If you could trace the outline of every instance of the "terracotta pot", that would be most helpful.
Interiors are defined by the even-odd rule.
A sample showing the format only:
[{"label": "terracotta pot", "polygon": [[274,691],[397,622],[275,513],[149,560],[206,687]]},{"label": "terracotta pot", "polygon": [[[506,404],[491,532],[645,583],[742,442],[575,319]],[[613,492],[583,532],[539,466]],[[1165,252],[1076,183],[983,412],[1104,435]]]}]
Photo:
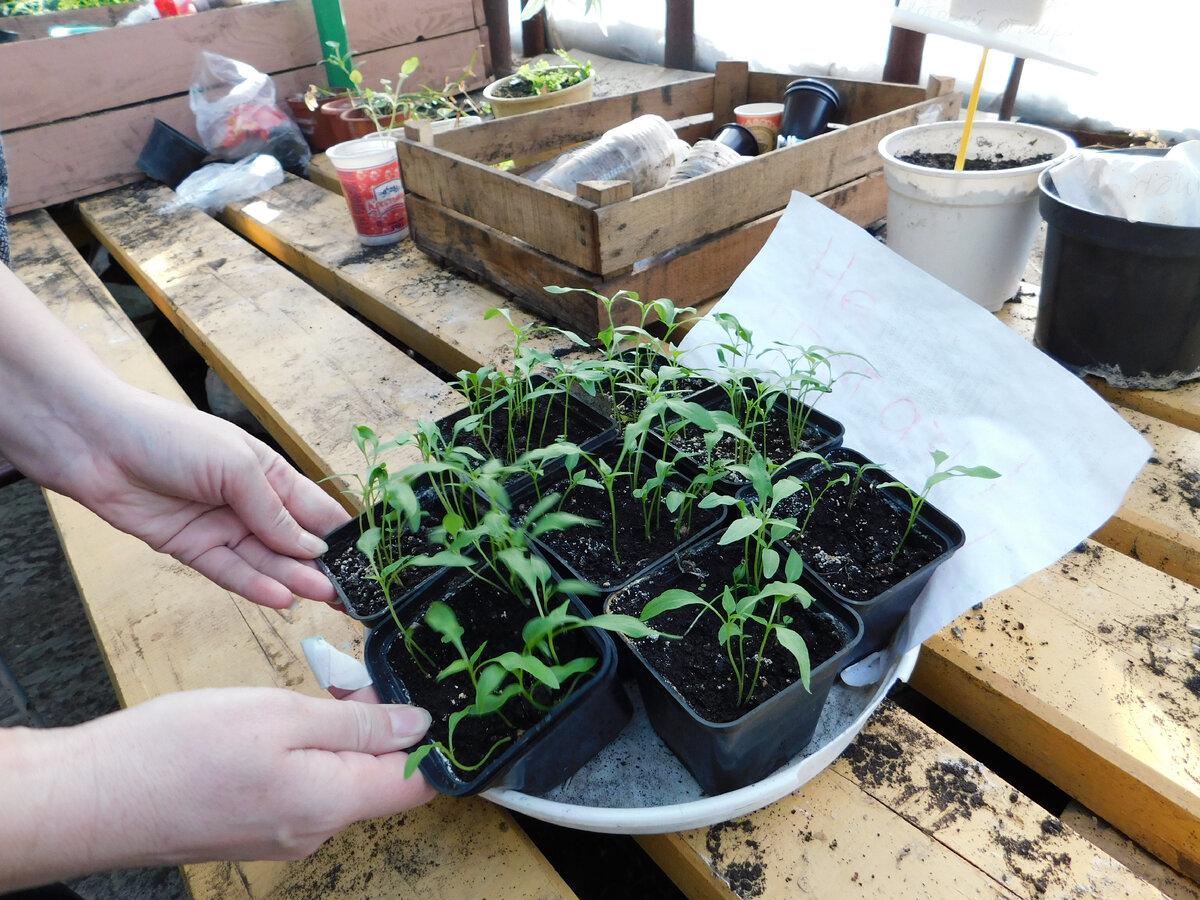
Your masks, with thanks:
[{"label": "terracotta pot", "polygon": [[353,139],[356,135],[352,133],[349,127],[341,118],[342,113],[352,108],[352,100],[347,96],[342,96],[321,104],[318,110],[319,114],[326,119],[334,144]]},{"label": "terracotta pot", "polygon": [[363,108],[351,107],[341,111],[340,119],[354,138],[367,136],[377,133],[380,129],[386,130],[403,127],[405,119],[397,114],[379,117],[379,129]]},{"label": "terracotta pot", "polygon": [[342,139],[336,134],[331,123],[331,117],[322,113],[321,109],[311,110],[307,107],[303,93],[286,98],[285,102],[293,118],[296,122],[313,152],[322,152]]}]

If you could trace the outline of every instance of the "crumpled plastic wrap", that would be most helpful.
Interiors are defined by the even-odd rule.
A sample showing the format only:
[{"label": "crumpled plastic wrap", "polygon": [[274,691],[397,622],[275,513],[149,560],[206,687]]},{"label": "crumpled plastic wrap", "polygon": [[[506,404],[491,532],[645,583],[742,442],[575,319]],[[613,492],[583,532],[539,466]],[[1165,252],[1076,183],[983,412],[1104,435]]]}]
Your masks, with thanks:
[{"label": "crumpled plastic wrap", "polygon": [[214,214],[229,203],[251,198],[282,183],[284,179],[284,171],[278,160],[268,154],[257,154],[234,163],[213,162],[205,165],[187,177],[175,189],[176,199],[166,205],[164,211],[169,211],[185,205],[195,206],[210,214]]},{"label": "crumpled plastic wrap", "polygon": [[1052,169],[1050,174],[1059,197],[1070,205],[1101,214],[1141,222],[1175,226],[1200,227],[1200,141],[1194,140],[1175,145],[1162,156],[1108,151],[1081,150]]}]

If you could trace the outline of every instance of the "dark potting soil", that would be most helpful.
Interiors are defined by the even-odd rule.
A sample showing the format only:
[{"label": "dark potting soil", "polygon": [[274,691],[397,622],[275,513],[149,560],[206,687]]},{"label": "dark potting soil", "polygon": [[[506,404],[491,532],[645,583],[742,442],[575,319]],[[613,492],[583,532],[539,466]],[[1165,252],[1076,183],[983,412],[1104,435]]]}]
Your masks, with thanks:
[{"label": "dark potting soil", "polygon": [[[758,449],[767,460],[778,465],[785,463],[798,452],[811,451],[825,444],[829,436],[810,420],[806,424],[798,446],[793,446],[785,406],[781,403],[773,407],[767,417],[766,422],[749,434]],[[703,431],[690,424],[670,439],[672,446],[696,460],[704,460],[707,452],[705,447]],[[715,459],[730,459],[735,457],[735,439],[726,435],[719,440],[713,452]],[[727,473],[722,480],[734,485],[746,484],[746,480],[736,473]],[[726,400],[718,407],[727,411],[730,407]]]},{"label": "dark potting soil", "polygon": [[[671,684],[699,716],[711,722],[731,722],[798,681],[801,674],[793,656],[777,644],[769,644],[758,673],[757,683],[749,704],[737,705],[738,685],[726,651],[717,637],[722,621],[707,611],[696,620],[701,607],[686,607],[657,616],[649,623],[662,634],[682,635],[681,639],[642,639],[633,642],[641,656]],[[742,560],[743,550],[740,544],[722,546],[708,542],[680,554],[677,565],[634,584],[612,597],[608,611],[638,616],[645,604],[667,588],[683,588],[717,603],[725,584],[731,581],[733,568]],[[784,614],[791,617],[790,627],[804,638],[813,669],[842,649],[853,636],[843,622],[815,606],[804,608],[798,599],[787,603]],[[747,678],[754,672],[754,658],[762,639],[762,627],[751,622],[746,632]]]},{"label": "dark potting soil", "polygon": [[[423,670],[399,639],[392,644],[386,659],[409,692],[413,703],[431,712],[430,739],[448,744],[449,716],[474,702],[474,687],[465,671],[438,682],[435,674],[459,658],[455,649],[422,622],[431,602],[441,600],[451,607],[464,631],[461,641],[470,654],[486,643],[483,659],[493,658],[508,651],[522,651],[521,628],[536,613],[513,596],[474,578],[464,580],[454,592],[430,591],[430,595],[405,612],[405,626],[416,626],[413,639],[432,662],[421,659]],[[543,718],[547,710],[563,700],[591,676],[584,672],[555,692],[539,685],[533,696],[542,709],[517,696],[504,705],[501,715],[463,717],[455,731],[453,749],[456,758],[467,767],[481,762],[496,743],[503,742],[491,759],[504,752],[510,744]],[[561,662],[580,657],[598,658],[598,651],[582,630],[573,631],[554,643]],[[476,777],[478,772],[456,770],[463,781]]]},{"label": "dark potting soil", "polygon": [[[605,591],[619,586],[716,521],[720,514],[718,510],[694,508],[681,526],[678,517],[661,502],[643,501],[634,496],[630,478],[620,478],[614,486],[616,532],[612,510],[606,490],[582,486],[573,488],[562,501],[561,510],[596,521],[596,525],[585,525],[543,534],[539,540],[563,561],[579,576]],[[519,521],[538,499],[532,496],[515,504],[513,515]],[[611,466],[617,466],[619,446],[611,445],[597,455]],[[641,465],[643,476],[654,475],[654,459],[644,459]],[[648,532],[644,523],[648,513],[651,517],[651,526]],[[543,491],[557,490],[553,484]],[[687,484],[675,482],[680,489]],[[670,489],[670,480],[662,495]]]},{"label": "dark potting soil", "polygon": [[[830,586],[849,599],[863,600],[877,595],[938,557],[946,548],[916,525],[893,560],[893,554],[907,523],[908,513],[892,502],[879,490],[864,480],[851,503],[849,485],[837,485],[822,496],[801,537],[789,537],[788,542],[797,549],[809,569],[821,575]],[[776,511],[782,517],[794,516],[801,524],[808,512],[809,494],[802,491],[781,502]],[[840,469],[819,473],[809,478],[809,489],[818,496],[827,483],[840,475]]]},{"label": "dark potting soil", "polygon": [[[387,609],[387,599],[377,580],[372,577],[373,567],[371,561],[354,546],[360,534],[356,519],[348,528],[345,540],[332,544],[324,559],[325,565],[341,587],[351,611],[360,618],[371,618]],[[388,558],[431,556],[443,548],[429,540],[429,527],[423,527],[415,532],[404,530],[397,544],[394,540]],[[426,566],[412,566],[405,570],[390,590],[393,603],[437,572],[438,568]],[[440,523],[443,513],[427,516],[422,522],[431,525]]]},{"label": "dark potting soil", "polygon": [[[1052,154],[1042,154],[1021,158],[1007,158],[1001,153],[996,153],[993,157],[969,158],[964,161],[964,171],[992,171],[1009,169],[1039,164],[1051,160]],[[957,153],[937,153],[915,152],[896,158],[913,165],[942,170],[954,170],[957,160]]]}]

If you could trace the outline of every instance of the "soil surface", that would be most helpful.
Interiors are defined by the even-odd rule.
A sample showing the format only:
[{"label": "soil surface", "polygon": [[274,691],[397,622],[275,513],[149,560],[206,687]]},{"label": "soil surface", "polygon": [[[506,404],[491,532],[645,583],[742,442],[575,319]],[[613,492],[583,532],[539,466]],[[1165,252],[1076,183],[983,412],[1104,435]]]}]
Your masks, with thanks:
[{"label": "soil surface", "polygon": [[[706,612],[697,619],[700,607],[687,607],[657,616],[649,623],[663,634],[684,635],[680,640],[658,639],[632,642],[644,659],[675,687],[697,714],[712,722],[731,722],[799,680],[800,672],[793,656],[773,641],[768,644],[750,702],[742,706],[737,704],[738,686],[734,671],[717,633],[722,624],[716,615]],[[722,546],[707,542],[678,556],[677,567],[667,568],[613,596],[608,610],[637,616],[646,603],[668,588],[683,588],[711,601],[720,597],[724,585],[732,582],[732,572],[744,554],[740,544]],[[813,669],[839,652],[852,637],[847,625],[814,605],[805,610],[797,600],[787,605],[786,614],[792,618],[789,626],[804,638]],[[754,657],[762,640],[762,627],[751,622],[747,630],[746,651],[748,676],[756,668]]]},{"label": "soil surface", "polygon": [[[1020,158],[1007,158],[1001,153],[997,152],[993,157],[969,158],[964,161],[964,171],[990,171],[1010,169],[1039,164],[1048,161],[1052,158],[1052,154],[1042,154]],[[941,170],[954,170],[958,155],[954,153],[936,153],[916,152],[911,154],[896,157],[900,160],[914,165]]]},{"label": "soil surface", "polygon": [[[717,521],[719,510],[695,509],[682,521],[662,503],[648,498],[645,503],[635,496],[632,479],[622,478],[615,483],[611,507],[607,492],[600,488],[577,486],[562,501],[561,510],[595,521],[596,525],[575,527],[542,535],[539,542],[565,564],[570,575],[590,582],[604,592],[616,589]],[[619,447],[611,444],[597,456],[614,468],[618,463]],[[513,518],[520,520],[538,498],[531,496],[514,504]],[[644,460],[639,471],[645,476],[654,474],[654,460]],[[672,486],[685,489],[687,481],[668,479],[667,491]],[[560,487],[543,485],[543,491],[555,491]]]},{"label": "soil surface", "polygon": [[836,468],[831,471],[820,470],[808,476],[808,492],[802,491],[783,501],[777,509],[779,516],[795,516],[801,524],[807,515],[811,496],[821,497],[801,537],[788,538],[800,553],[806,566],[840,594],[852,600],[864,600],[876,596],[929,563],[946,551],[947,545],[918,521],[897,555],[894,551],[907,524],[908,513],[866,477],[851,500],[850,485],[836,485],[822,495],[825,486],[846,471]]}]

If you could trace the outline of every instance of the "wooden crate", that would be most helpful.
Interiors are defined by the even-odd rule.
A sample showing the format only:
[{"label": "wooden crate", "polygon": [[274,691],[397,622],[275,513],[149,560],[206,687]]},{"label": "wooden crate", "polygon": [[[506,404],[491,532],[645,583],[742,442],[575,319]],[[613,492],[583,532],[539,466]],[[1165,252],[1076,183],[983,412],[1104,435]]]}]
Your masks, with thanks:
[{"label": "wooden crate", "polygon": [[412,131],[398,144],[414,241],[428,255],[505,290],[535,312],[592,336],[607,323],[600,305],[583,294],[550,295],[543,286],[589,287],[608,296],[620,288],[692,305],[725,291],[764,243],[794,189],[814,196],[861,225],[884,217],[887,198],[876,144],[888,133],[918,121],[956,117],[962,99],[947,79],[934,78],[928,87],[829,79],[843,100],[842,127],[793,147],[766,154],[721,172],[633,197],[624,182],[580,185],[578,197],[540,185],[495,165],[507,160],[544,158],[648,112],[664,116],[689,143],[712,134],[714,128],[733,120],[734,105],[779,97],[793,76],[750,72],[746,63],[720,63],[715,73],[677,84],[501,120],[431,138]]},{"label": "wooden crate", "polygon": [[[278,99],[303,91],[309,83],[325,84],[322,46],[309,0],[280,0],[269,3],[252,3],[61,38],[44,37],[49,25],[83,21],[108,26],[130,11],[125,6],[97,10],[4,19],[4,28],[20,28],[24,39],[3,46],[5,76],[0,76],[0,120],[9,172],[9,213],[16,213],[60,203],[145,178],[135,164],[156,117],[195,139],[196,125],[187,95],[202,49],[240,60],[272,76]],[[368,85],[383,77],[394,77],[404,60],[415,55],[421,61],[412,83],[440,84],[459,75],[478,48],[475,83],[482,83],[485,64],[490,69],[482,0],[342,0],[348,39]]]}]

